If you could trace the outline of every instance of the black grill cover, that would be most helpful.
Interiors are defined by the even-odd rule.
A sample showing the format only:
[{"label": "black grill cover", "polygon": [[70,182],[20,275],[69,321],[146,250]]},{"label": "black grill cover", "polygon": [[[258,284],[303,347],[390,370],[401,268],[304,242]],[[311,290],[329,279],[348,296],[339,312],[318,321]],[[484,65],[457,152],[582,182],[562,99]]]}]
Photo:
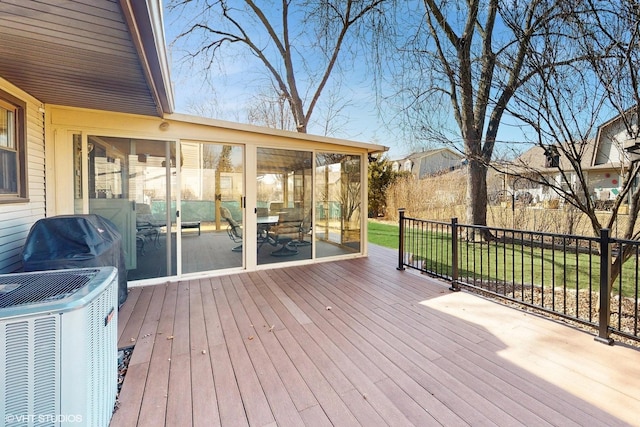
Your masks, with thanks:
[{"label": "black grill cover", "polygon": [[105,218],[95,214],[81,215],[55,216],[38,220],[32,227],[27,237],[22,253],[23,268],[25,272],[78,268],[110,266],[116,267],[118,271],[118,293],[119,305],[123,304],[127,297],[127,273],[121,235],[114,224]]}]

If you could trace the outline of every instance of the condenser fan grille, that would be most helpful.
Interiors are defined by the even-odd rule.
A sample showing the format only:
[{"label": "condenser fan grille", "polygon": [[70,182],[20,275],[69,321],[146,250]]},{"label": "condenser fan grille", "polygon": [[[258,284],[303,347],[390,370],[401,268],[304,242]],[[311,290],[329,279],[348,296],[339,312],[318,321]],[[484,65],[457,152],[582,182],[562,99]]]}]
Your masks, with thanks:
[{"label": "condenser fan grille", "polygon": [[59,300],[71,295],[89,282],[100,270],[85,270],[80,273],[76,272],[52,272],[31,274],[11,275],[4,277],[0,275],[0,308],[6,308],[29,304]]}]

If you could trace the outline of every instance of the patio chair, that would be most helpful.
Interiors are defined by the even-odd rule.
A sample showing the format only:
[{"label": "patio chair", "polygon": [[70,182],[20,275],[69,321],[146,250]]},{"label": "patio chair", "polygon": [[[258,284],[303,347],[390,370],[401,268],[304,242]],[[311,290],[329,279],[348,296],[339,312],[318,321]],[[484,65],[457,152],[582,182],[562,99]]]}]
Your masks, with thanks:
[{"label": "patio chair", "polygon": [[150,205],[142,203],[136,203],[136,245],[142,256],[146,254],[145,245],[147,240],[151,240],[156,248],[160,247],[159,238],[161,228],[166,226],[166,222],[157,219],[153,216]]},{"label": "patio chair", "polygon": [[234,220],[228,208],[221,206],[220,211],[221,218],[222,218],[228,222],[227,232],[231,240],[236,243],[240,243],[241,244],[231,249],[234,252],[241,252],[243,248],[242,244],[243,238],[242,227],[238,222]]},{"label": "patio chair", "polygon": [[299,227],[298,238],[291,241],[290,245],[298,247],[299,246],[306,246],[311,245],[311,241],[304,239],[305,235],[309,234],[311,230],[311,218],[309,212],[303,219]]},{"label": "patio chair", "polygon": [[282,245],[280,248],[271,253],[272,256],[281,257],[292,256],[298,254],[298,249],[294,246],[291,245],[293,240],[299,237],[301,224],[301,220],[294,217],[290,219],[288,213],[281,213],[279,216],[278,224],[271,228],[270,233],[274,242],[269,242],[275,246]]}]

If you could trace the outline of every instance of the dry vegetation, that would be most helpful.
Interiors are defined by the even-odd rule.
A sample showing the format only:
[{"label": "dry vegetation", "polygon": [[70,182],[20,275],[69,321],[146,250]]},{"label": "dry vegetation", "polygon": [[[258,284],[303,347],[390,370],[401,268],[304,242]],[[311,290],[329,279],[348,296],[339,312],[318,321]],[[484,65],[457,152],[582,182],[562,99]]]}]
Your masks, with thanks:
[{"label": "dry vegetation", "polygon": [[448,221],[453,217],[463,218],[465,211],[466,176],[463,172],[456,171],[439,176],[420,180],[408,176],[402,177],[389,187],[387,194],[387,220],[398,220],[398,208],[405,208],[407,216],[442,221]]},{"label": "dry vegetation", "polygon": [[[395,182],[388,190],[387,197],[386,220],[397,221],[399,208],[405,208],[407,216],[438,221],[449,222],[453,217],[457,217],[460,223],[466,223],[466,176],[464,171],[456,171],[420,180],[409,177],[404,177]],[[567,205],[561,203],[549,204],[527,205],[517,202],[513,208],[510,199],[488,206],[487,222],[489,227],[505,228],[541,232],[594,236],[587,216]],[[493,173],[488,178],[489,194],[498,192],[502,187],[502,179]],[[619,223],[611,232],[615,238],[624,227],[627,215],[619,213]],[[601,214],[603,224],[609,213],[604,210]]]}]

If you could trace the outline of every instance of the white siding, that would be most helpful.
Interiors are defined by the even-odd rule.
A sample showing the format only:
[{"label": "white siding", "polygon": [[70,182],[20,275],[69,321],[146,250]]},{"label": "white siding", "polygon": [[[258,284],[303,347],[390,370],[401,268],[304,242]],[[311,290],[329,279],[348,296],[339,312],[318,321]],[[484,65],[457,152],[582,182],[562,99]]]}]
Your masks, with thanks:
[{"label": "white siding", "polygon": [[447,172],[460,164],[460,157],[452,155],[452,154],[446,151],[442,151],[420,159],[418,176],[421,179],[437,173]]},{"label": "white siding", "polygon": [[617,121],[603,129],[601,135],[594,165],[599,165],[609,163],[620,163],[626,161],[623,148],[626,141],[629,137],[622,121]]},{"label": "white siding", "polygon": [[0,80],[0,88],[27,103],[26,119],[27,125],[27,159],[28,191],[29,201],[25,203],[16,203],[0,204],[0,273],[7,273],[16,271],[21,268],[21,253],[24,242],[33,223],[46,215],[45,204],[45,161],[44,138],[44,114],[38,110],[41,105],[38,101],[1,79]]}]

